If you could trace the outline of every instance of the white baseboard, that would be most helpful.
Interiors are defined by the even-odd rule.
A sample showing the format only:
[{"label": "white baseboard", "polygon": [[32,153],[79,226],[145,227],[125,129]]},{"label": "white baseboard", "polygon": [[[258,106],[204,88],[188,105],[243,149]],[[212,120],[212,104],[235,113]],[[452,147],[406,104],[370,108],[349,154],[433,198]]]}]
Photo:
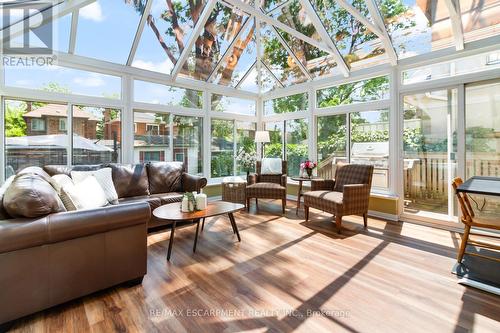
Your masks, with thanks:
[{"label": "white baseboard", "polygon": [[368,215],[374,217],[396,222],[399,221],[398,215],[381,212],[377,211],[369,210],[368,213]]}]

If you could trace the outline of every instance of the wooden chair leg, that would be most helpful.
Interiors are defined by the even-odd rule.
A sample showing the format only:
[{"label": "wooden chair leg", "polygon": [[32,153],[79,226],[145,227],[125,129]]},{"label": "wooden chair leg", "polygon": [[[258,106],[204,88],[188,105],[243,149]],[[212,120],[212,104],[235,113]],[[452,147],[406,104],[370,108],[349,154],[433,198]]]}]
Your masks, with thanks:
[{"label": "wooden chair leg", "polygon": [[462,260],[464,255],[468,240],[471,227],[467,225],[465,225],[464,234],[463,234],[461,243],[458,254],[457,262],[460,263],[461,263]]},{"label": "wooden chair leg", "polygon": [[340,234],[341,234],[341,230],[342,216],[336,215],[336,217],[334,218],[336,218],[335,222],[337,230],[337,233]]},{"label": "wooden chair leg", "polygon": [[286,199],[282,199],[282,213],[285,214],[286,204]]},{"label": "wooden chair leg", "polygon": [[367,222],[368,218],[367,213],[365,213],[363,214],[364,228],[367,228]]},{"label": "wooden chair leg", "polygon": [[309,217],[309,208],[308,206],[304,206],[305,218],[306,221],[308,221]]},{"label": "wooden chair leg", "polygon": [[246,205],[247,207],[246,206],[248,213],[250,210],[250,198],[247,198],[246,201]]},{"label": "wooden chair leg", "polygon": [[258,210],[258,198],[255,198],[256,210]]}]

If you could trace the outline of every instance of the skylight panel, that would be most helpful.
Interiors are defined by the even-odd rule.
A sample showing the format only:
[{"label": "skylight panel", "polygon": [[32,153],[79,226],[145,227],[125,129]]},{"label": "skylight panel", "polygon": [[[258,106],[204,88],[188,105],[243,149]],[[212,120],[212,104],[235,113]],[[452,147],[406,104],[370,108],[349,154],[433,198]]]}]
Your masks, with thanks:
[{"label": "skylight panel", "polygon": [[[386,62],[388,58],[382,45],[380,38],[372,32],[364,25],[350,14],[350,13],[335,2],[329,2],[321,0],[313,0],[313,5],[328,33],[334,42],[345,61],[352,69],[357,69],[372,66],[381,63]],[[380,0],[383,1],[391,1],[389,0]]]},{"label": "skylight panel", "polygon": [[163,73],[170,73],[174,65],[177,61],[181,53],[188,41],[194,27],[206,3],[204,0],[173,0],[168,2],[163,0],[152,0],[154,1],[140,40],[132,66]]},{"label": "skylight panel", "polygon": [[218,3],[213,10],[207,21],[203,30],[197,39],[189,56],[186,62],[181,69],[181,75],[204,81],[208,79],[210,75],[223,55],[228,49],[231,43],[236,37],[238,33],[248,18],[248,15],[239,10],[228,7]]},{"label": "skylight panel", "polygon": [[464,34],[464,41],[469,42],[493,36],[500,34],[500,0],[487,0],[483,1],[465,0],[460,0],[460,6],[462,23]]},{"label": "skylight panel", "polygon": [[394,48],[399,58],[406,58],[448,47],[453,45],[453,37],[450,18],[448,10],[444,0],[440,0],[429,2],[423,2],[415,0],[376,0],[388,32],[391,37]]},{"label": "skylight panel", "polygon": [[259,89],[258,74],[256,63],[255,64],[255,65],[251,67],[250,73],[246,73],[246,76],[242,78],[242,80],[238,83],[237,88],[243,90],[255,93],[259,93]]},{"label": "skylight panel", "polygon": [[255,35],[255,20],[253,20],[247,26],[240,36],[235,42],[233,48],[225,60],[219,67],[212,82],[222,85],[235,87],[255,62],[257,58]]},{"label": "skylight panel", "polygon": [[280,43],[279,38],[271,27],[265,24],[262,24],[261,37],[261,43],[263,51],[261,59],[277,78],[284,86],[289,86],[293,84],[304,82],[307,78],[302,71],[292,56]]},{"label": "skylight panel", "polygon": [[130,51],[144,7],[145,0],[138,1],[106,0],[97,0],[79,10],[79,16],[76,45],[76,54],[89,57],[121,64],[125,64],[128,58]]},{"label": "skylight panel", "polygon": [[262,64],[261,69],[261,93],[265,93],[274,90],[278,88],[282,88],[283,84],[275,77],[273,73],[270,72],[264,64]]}]

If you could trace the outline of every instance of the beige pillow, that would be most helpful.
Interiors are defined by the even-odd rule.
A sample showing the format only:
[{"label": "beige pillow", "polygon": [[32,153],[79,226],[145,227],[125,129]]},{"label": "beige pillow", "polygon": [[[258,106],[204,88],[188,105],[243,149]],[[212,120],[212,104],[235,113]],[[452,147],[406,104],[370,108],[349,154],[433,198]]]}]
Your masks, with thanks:
[{"label": "beige pillow", "polygon": [[115,188],[112,177],[112,169],[108,167],[97,170],[87,171],[71,171],[71,177],[74,183],[77,184],[81,182],[90,176],[94,176],[104,191],[106,195],[108,202],[114,204],[118,204],[118,195]]},{"label": "beige pillow", "polygon": [[62,191],[63,186],[74,186],[73,180],[67,175],[65,174],[58,174],[51,177],[53,181],[57,184],[58,192],[59,196],[65,207],[67,211],[73,211],[77,209],[73,200],[69,197],[67,193]]},{"label": "beige pillow", "polygon": [[108,202],[106,194],[94,176],[89,176],[77,184],[69,183],[62,187],[61,195],[69,206],[77,210],[88,209],[92,209],[106,206]]}]

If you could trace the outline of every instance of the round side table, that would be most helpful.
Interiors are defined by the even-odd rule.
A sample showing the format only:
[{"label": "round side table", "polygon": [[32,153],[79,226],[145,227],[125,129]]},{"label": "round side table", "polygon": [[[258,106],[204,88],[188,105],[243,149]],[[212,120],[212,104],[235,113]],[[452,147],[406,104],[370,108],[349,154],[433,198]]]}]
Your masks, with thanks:
[{"label": "round side table", "polygon": [[303,189],[302,191],[303,182],[306,181],[317,180],[321,180],[321,178],[312,176],[314,177],[309,178],[307,177],[291,177],[291,179],[298,182],[299,184],[299,186],[297,196],[297,200],[296,215],[298,215],[298,211],[300,207],[300,199],[303,195]]}]

